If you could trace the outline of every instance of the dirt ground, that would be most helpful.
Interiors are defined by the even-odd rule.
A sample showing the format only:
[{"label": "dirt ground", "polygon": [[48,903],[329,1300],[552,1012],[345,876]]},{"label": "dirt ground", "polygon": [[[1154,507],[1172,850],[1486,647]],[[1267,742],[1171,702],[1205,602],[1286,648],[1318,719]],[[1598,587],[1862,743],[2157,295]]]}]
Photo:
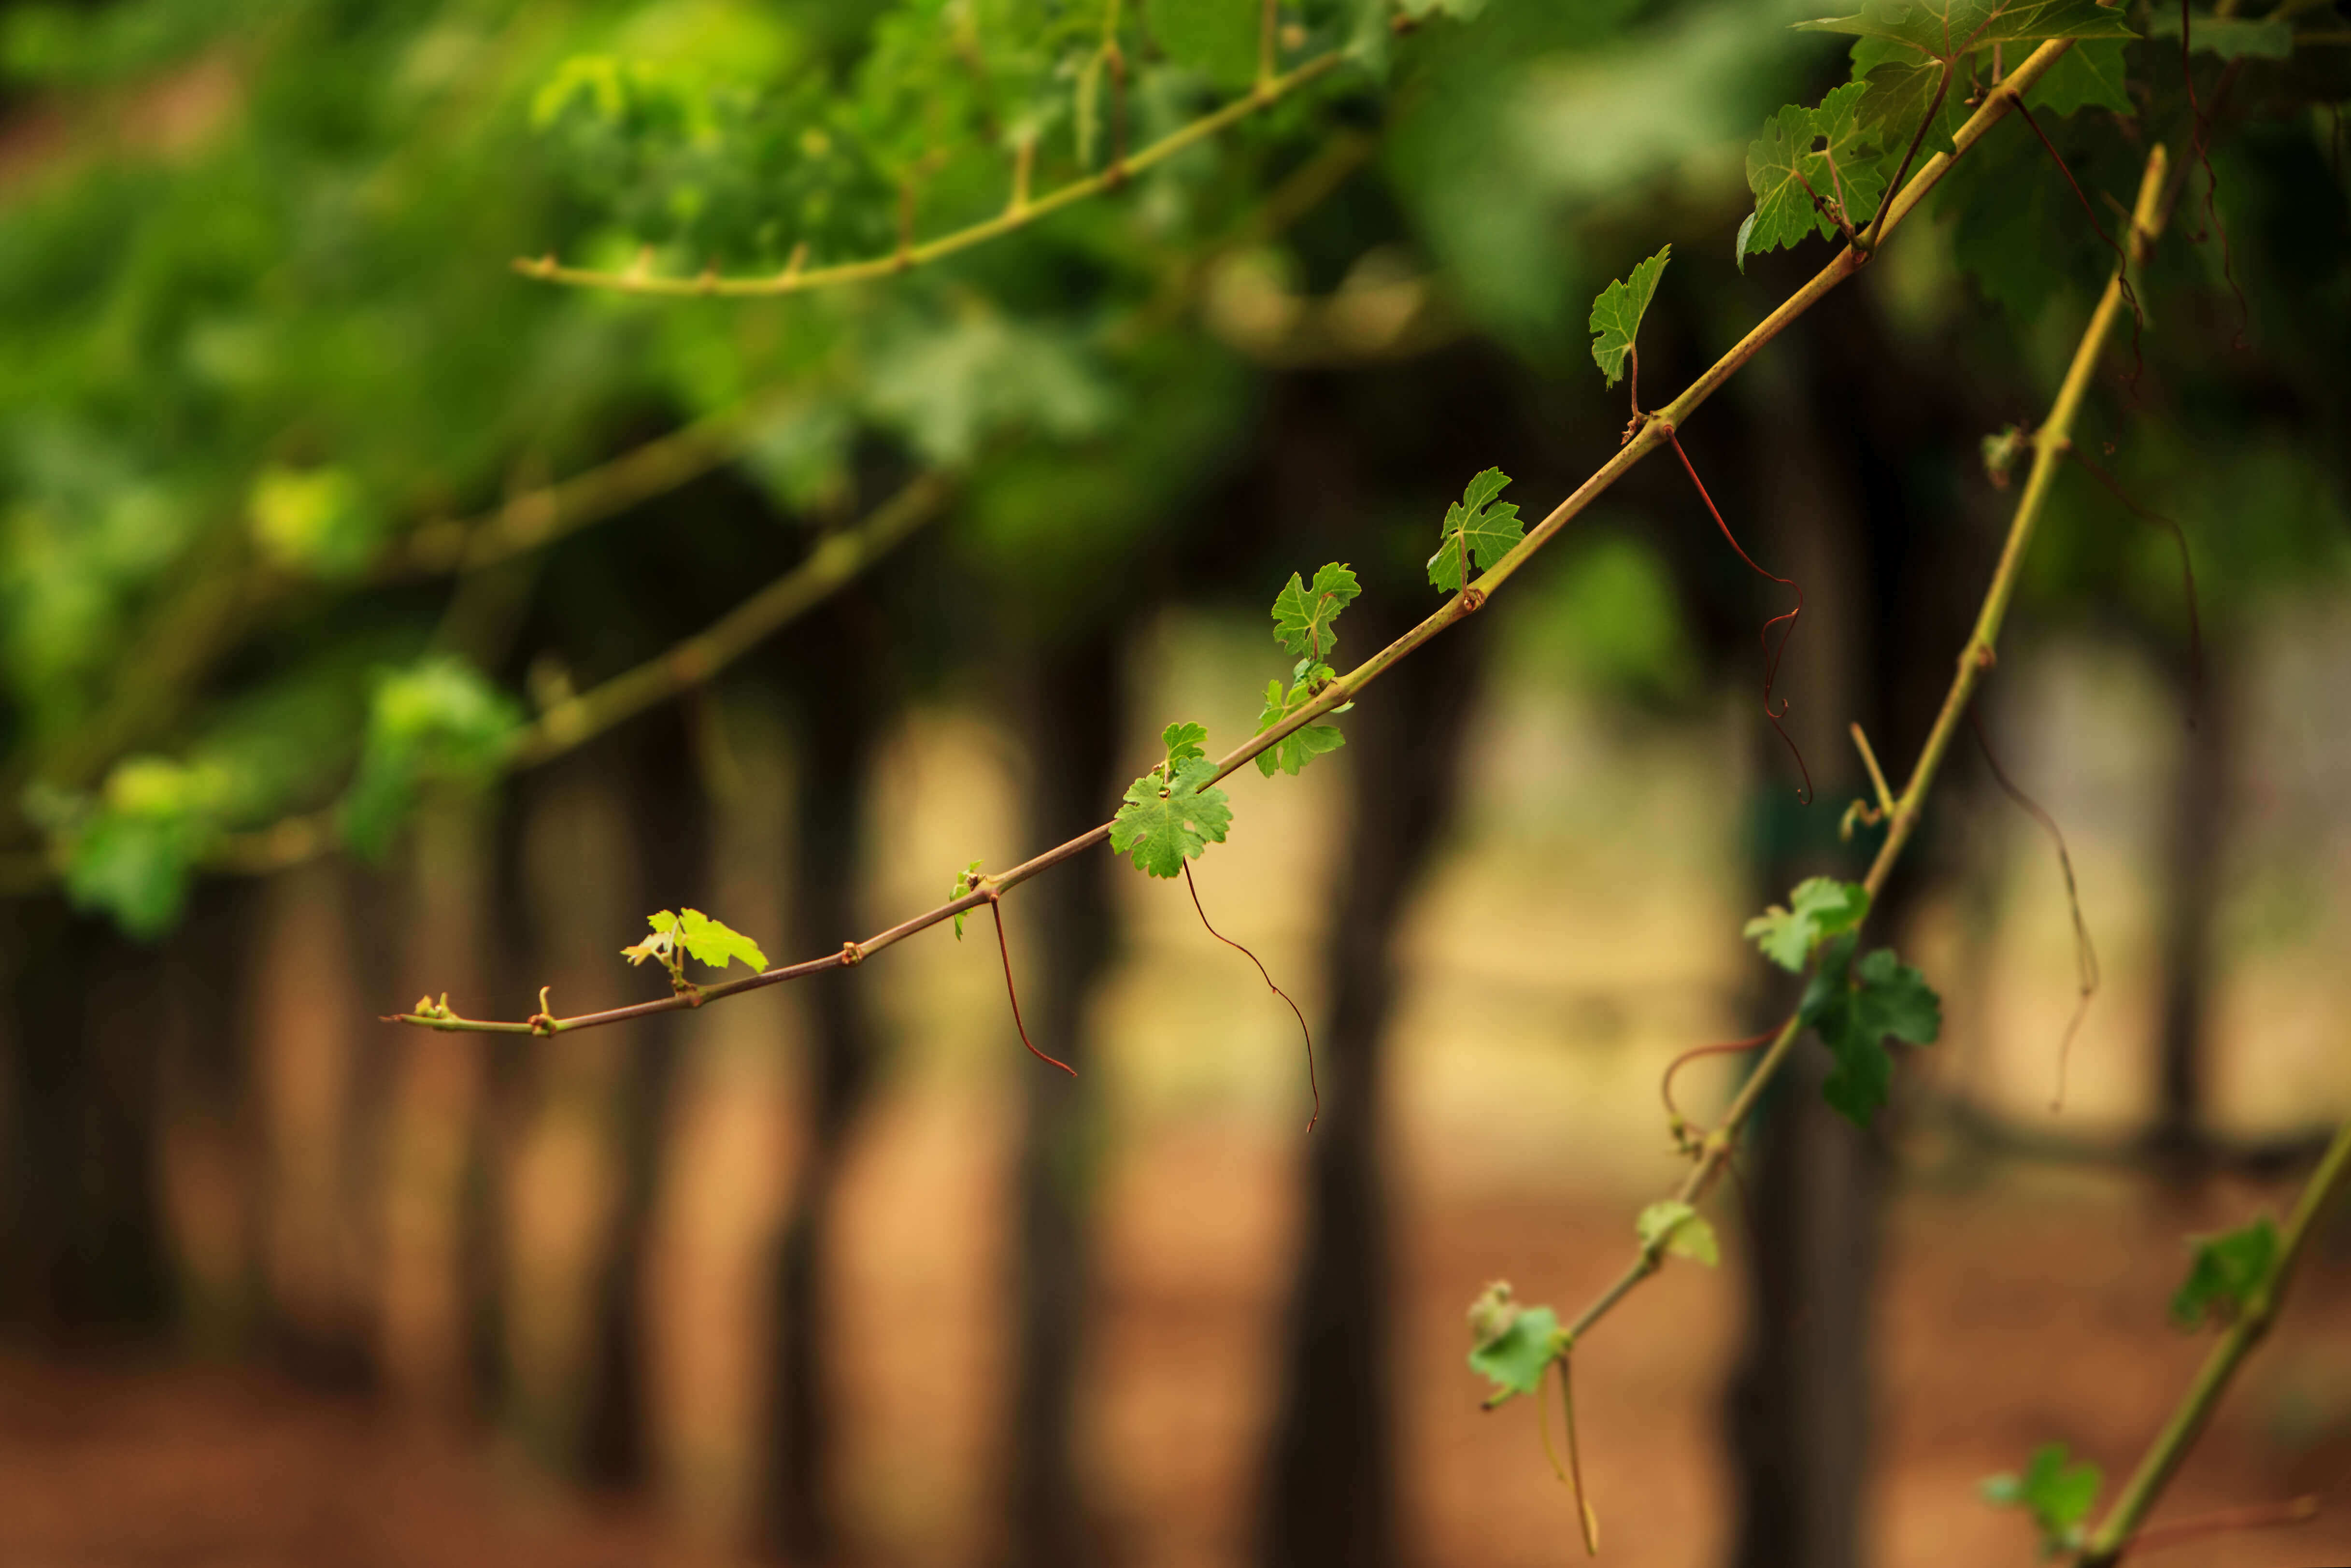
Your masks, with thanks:
[{"label": "dirt ground", "polygon": [[[124,1357],[60,1364],[0,1358],[0,1563],[16,1568],[277,1568],[280,1565],[710,1564],[727,1561],[640,1497],[579,1498],[545,1480],[491,1439],[402,1429],[360,1397],[311,1392],[267,1373]],[[2226,1186],[2183,1211],[2118,1178],[2040,1170],[1966,1185],[1915,1179],[1893,1215],[1880,1318],[1880,1468],[1870,1506],[1877,1560],[1890,1567],[2033,1562],[2025,1526],[1976,1500],[1979,1478],[2019,1462],[2036,1441],[2063,1439],[2116,1475],[2156,1426],[2205,1346],[2167,1327],[2161,1309],[2181,1262],[2179,1236],[2283,1200],[2283,1190]],[[1086,1450],[1111,1560],[1144,1568],[1245,1562],[1253,1463],[1266,1419],[1290,1217],[1276,1203],[1288,1151],[1209,1125],[1165,1134],[1126,1160],[1110,1195]],[[1570,1500],[1548,1472],[1531,1408],[1480,1415],[1463,1354],[1462,1304],[1485,1277],[1507,1272],[1527,1300],[1580,1301],[1623,1262],[1626,1202],[1456,1192],[1404,1183],[1398,1354],[1409,1559],[1491,1568],[1580,1561]],[[933,1213],[932,1247],[865,1248],[843,1262],[847,1294],[885,1290],[953,1327],[907,1354],[905,1335],[851,1333],[844,1348],[844,1500],[862,1559],[877,1563],[966,1563],[983,1555],[998,1372],[993,1354],[996,1239],[951,1212]],[[1719,1562],[1730,1521],[1715,1411],[1736,1328],[1736,1243],[1720,1277],[1677,1264],[1591,1339],[1577,1364],[1580,1427],[1607,1562],[1633,1567]],[[2239,1567],[2351,1563],[2351,1247],[2337,1246],[2304,1277],[2289,1313],[2180,1479],[2159,1518],[2316,1493],[2325,1513],[2312,1526],[2193,1541],[2154,1561]],[[904,1194],[904,1173],[849,1199],[877,1204]],[[932,1153],[929,1187],[950,1191],[949,1155]]]}]

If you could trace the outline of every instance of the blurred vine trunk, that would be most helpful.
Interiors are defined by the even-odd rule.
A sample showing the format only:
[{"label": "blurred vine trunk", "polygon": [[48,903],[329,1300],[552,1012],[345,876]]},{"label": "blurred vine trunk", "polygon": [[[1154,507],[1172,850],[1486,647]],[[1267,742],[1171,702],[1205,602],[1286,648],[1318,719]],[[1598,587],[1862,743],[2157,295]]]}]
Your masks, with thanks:
[{"label": "blurred vine trunk", "polygon": [[369,1330],[363,1237],[351,1182],[359,1020],[373,1019],[354,971],[349,870],[339,857],[317,861],[270,878],[262,889],[257,936],[252,949],[252,1031],[265,1166],[262,1254],[271,1335],[277,1354],[301,1375],[325,1382],[355,1383],[365,1370]]},{"label": "blurred vine trunk", "polygon": [[[647,1473],[648,1426],[646,1281],[651,1229],[658,1204],[664,1136],[684,1014],[668,1013],[643,1019],[621,1066],[619,1100],[613,1120],[616,1192],[607,1265],[596,1281],[593,1367],[586,1414],[584,1470],[590,1480],[608,1484],[638,1482]],[[622,731],[627,751],[623,775],[648,907],[710,906],[709,797],[701,774],[716,721],[715,702],[706,686]],[[641,909],[631,916],[630,941],[645,928]],[[637,977],[635,995],[643,996],[643,977]]]},{"label": "blurred vine trunk", "polygon": [[[831,1321],[832,1219],[841,1172],[875,1082],[878,1046],[862,968],[820,977],[801,989],[810,1043],[797,1101],[805,1106],[801,1150],[778,1254],[773,1410],[774,1523],[778,1545],[791,1563],[824,1563],[837,1557],[841,1544],[833,1485],[838,1401],[832,1370],[840,1338]],[[868,932],[859,891],[868,837],[868,810],[876,753],[888,718],[879,670],[887,654],[887,636],[869,599],[852,593],[818,613],[782,652],[799,722],[789,909],[794,956],[819,955]]]},{"label": "blurred vine trunk", "polygon": [[183,1345],[198,1357],[225,1358],[244,1346],[255,1301],[253,1272],[256,1176],[243,1050],[251,996],[243,982],[252,971],[246,951],[263,890],[251,879],[227,876],[198,884],[183,924],[164,944],[155,1124],[157,1178],[171,1263],[174,1308]]},{"label": "blurred vine trunk", "polygon": [[[1980,427],[1971,411],[1945,408],[1932,387],[1897,396],[1888,369],[1897,361],[1865,296],[1841,297],[1741,375],[1734,405],[1747,425],[1748,504],[1714,486],[1735,532],[1751,516],[1761,564],[1802,585],[1804,609],[1775,687],[1790,703],[1783,723],[1811,770],[1814,803],[1796,807],[1797,768],[1777,734],[1756,723],[1760,789],[1752,907],[1784,902],[1796,881],[1826,872],[1858,878],[1882,837],[1873,830],[1843,845],[1837,829],[1847,801],[1872,793],[1847,727],[1858,719],[1897,789],[1938,708],[1991,559],[1950,507],[1938,515],[1918,507],[1915,465],[1949,457],[1949,430]],[[1876,1287],[1887,1174],[1886,1120],[1898,1112],[1906,1073],[1897,1071],[1896,1099],[1864,1134],[1823,1101],[1828,1054],[1807,1033],[1768,1093],[1730,1199],[1748,1210],[1746,1342],[1726,1398],[1738,1505],[1731,1559],[1742,1568],[1851,1568],[1865,1557]],[[1931,819],[1873,909],[1864,946],[1902,947],[1934,848]],[[1757,1028],[1780,1022],[1798,990],[1782,978],[1758,1004]],[[1735,684],[1755,693],[1760,653],[1750,635],[1736,643]],[[1756,622],[1787,606],[1789,591],[1758,580]],[[1680,516],[1710,533],[1714,524],[1685,481]],[[1949,766],[1962,779],[1981,768],[1964,736]]]},{"label": "blurred vine trunk", "polygon": [[[474,1404],[471,1344],[480,1286],[468,1264],[482,1167],[486,1041],[479,1037],[402,1029],[391,1042],[389,1102],[380,1165],[381,1218],[378,1334],[381,1374],[394,1400],[411,1415],[444,1422],[465,1416]],[[395,1006],[420,995],[448,996],[454,1009],[475,1016],[495,1016],[501,996],[491,985],[493,932],[490,803],[444,796],[423,805],[409,835],[399,928],[405,936]]]},{"label": "blurred vine trunk", "polygon": [[161,1322],[168,1305],[168,1275],[157,1197],[153,1118],[161,964],[102,919],[75,915],[61,899],[36,896],[5,906],[6,1017],[0,1019],[0,1046],[9,1053],[7,1081],[0,1095],[11,1123],[0,1145],[7,1163],[0,1190],[0,1312],[41,1340],[60,1344],[150,1328]]},{"label": "blurred vine trunk", "polygon": [[[1306,1207],[1280,1361],[1283,1373],[1264,1483],[1257,1560],[1271,1568],[1377,1568],[1404,1559],[1394,1454],[1392,1305],[1395,1293],[1384,1176],[1385,1038],[1400,977],[1394,944],[1400,916],[1450,821],[1461,785],[1460,743],[1470,711],[1484,636],[1475,622],[1449,631],[1388,671],[1370,698],[1344,719],[1349,821],[1334,915],[1322,962],[1329,1010],[1316,1032],[1323,1113],[1306,1144]],[[1372,650],[1410,628],[1426,600],[1396,597],[1384,574],[1364,573],[1364,594],[1349,611],[1349,634]]]},{"label": "blurred vine trunk", "polygon": [[2234,695],[2224,672],[2211,676],[2191,668],[2185,648],[2167,648],[2156,652],[2187,719],[2174,777],[2174,796],[2164,854],[2165,898],[2158,937],[2161,984],[2158,1026],[2156,1113],[2147,1141],[2160,1174],[2175,1191],[2194,1186],[2211,1167],[2213,1148],[2207,1113],[2206,1036],[2217,960],[2214,935],[2221,895],[2228,825],[2232,820],[2231,754],[2237,720]]},{"label": "blurred vine trunk", "polygon": [[[559,1473],[583,1474],[596,1379],[601,1303],[622,1204],[621,1103],[643,1024],[633,1021],[525,1042],[505,1155],[501,1249],[505,1417],[534,1457]],[[525,792],[520,842],[520,889],[538,961],[528,978],[549,986],[552,1010],[572,1015],[662,993],[662,977],[633,972],[618,953],[643,932],[649,904],[618,743],[607,741],[554,765]]]},{"label": "blurred vine trunk", "polygon": [[[1857,718],[1897,790],[1940,707],[2013,499],[1970,485],[1973,455],[1949,434],[1992,423],[1949,385],[1908,378],[1866,291],[1847,291],[1740,375],[1737,406],[1746,422],[1759,561],[1803,585],[1803,616],[1779,674],[1790,734],[1811,766],[1816,801],[1796,810],[1792,765],[1781,740],[1761,726],[1761,831],[1756,836],[1754,907],[1782,902],[1798,880],[1829,871],[1858,878],[1882,838],[1874,829],[1837,841],[1845,802],[1871,792],[1847,727]],[[1743,1568],[1848,1568],[1865,1556],[1874,1324],[1890,1123],[1913,1076],[1897,1069],[1894,1102],[1864,1134],[1821,1099],[1828,1056],[1808,1033],[1767,1095],[1747,1160],[1747,1336],[1727,1403],[1739,1510],[1732,1559]],[[1870,914],[1865,947],[1901,947],[1940,852],[1932,814]],[[1947,763],[1947,789],[1967,788],[1983,771],[1971,736],[1960,736]],[[1779,985],[1760,1005],[1755,1028],[1778,1023],[1797,998],[1794,985]],[[1959,463],[1952,485],[1920,485],[1917,473],[1935,463]],[[1763,585],[1771,612],[1784,605],[1784,591]],[[1959,508],[1967,494],[1990,497],[1976,514]]]},{"label": "blurred vine trunk", "polygon": [[[1019,1065],[1023,1119],[1014,1191],[1018,1240],[1014,1392],[1004,1444],[1008,1472],[1005,1561],[1020,1568],[1063,1568],[1101,1556],[1076,1460],[1074,1416],[1092,1275],[1091,1226],[1098,1187],[1102,1112],[1085,1008],[1119,940],[1112,878],[1134,872],[1105,850],[1096,850],[1019,888],[1009,902],[1008,933],[1032,949],[1014,956],[1024,1019],[1035,1048],[1075,1068],[1075,1078],[1023,1055]],[[1026,842],[1040,848],[1059,843],[1102,822],[1125,782],[1117,767],[1126,726],[1120,628],[1113,622],[1048,642],[1035,652],[1025,682],[1025,728],[1030,759]],[[975,921],[971,934],[986,944],[997,940],[992,919]]]},{"label": "blurred vine trunk", "polygon": [[[769,1475],[776,1226],[781,1210],[796,1097],[788,1087],[803,1035],[804,988],[784,987],[684,1017],[645,1272],[648,1436],[664,1499],[695,1541],[723,1552],[743,1548],[761,1522]],[[771,692],[711,700],[699,749],[710,810],[708,872],[712,913],[766,944],[770,958],[787,957],[785,880],[792,862],[788,838],[789,760]]]},{"label": "blurred vine trunk", "polygon": [[[506,1160],[502,1243],[506,1416],[531,1453],[558,1472],[602,1480],[632,1477],[643,1461],[641,1277],[675,1018],[660,1016],[528,1042]],[[658,972],[631,968],[618,950],[643,934],[649,911],[700,902],[702,798],[680,712],[670,708],[555,765],[526,794],[518,872],[538,962],[532,973],[559,1014],[584,1012],[663,994]]]},{"label": "blurred vine trunk", "polygon": [[[1807,1035],[1789,1059],[1754,1125],[1744,1192],[1727,1195],[1748,1205],[1746,1344],[1729,1392],[1729,1424],[1739,1497],[1732,1561],[1742,1568],[1856,1568],[1861,1550],[1869,1391],[1870,1294],[1877,1266],[1883,1150],[1823,1101],[1827,1054]],[[1798,769],[1777,735],[1756,724],[1761,821],[1750,907],[1785,902],[1793,883],[1833,867],[1855,875],[1854,857],[1838,855],[1834,822],[1862,776],[1845,723],[1870,716],[1863,528],[1857,497],[1824,447],[1803,387],[1788,385],[1785,364],[1757,364],[1740,385],[1740,407],[1752,423],[1757,559],[1802,586],[1804,606],[1776,686],[1789,702],[1784,725],[1808,764],[1817,794],[1810,808],[1792,809]],[[1760,1029],[1782,1018],[1796,990],[1775,973],[1754,1021]],[[1759,652],[1750,641],[1733,656],[1733,685],[1745,703]],[[1782,610],[1788,591],[1758,581],[1763,615]],[[1713,528],[1694,494],[1679,510],[1697,528]],[[1894,940],[1881,913],[1872,923],[1871,942]]]}]

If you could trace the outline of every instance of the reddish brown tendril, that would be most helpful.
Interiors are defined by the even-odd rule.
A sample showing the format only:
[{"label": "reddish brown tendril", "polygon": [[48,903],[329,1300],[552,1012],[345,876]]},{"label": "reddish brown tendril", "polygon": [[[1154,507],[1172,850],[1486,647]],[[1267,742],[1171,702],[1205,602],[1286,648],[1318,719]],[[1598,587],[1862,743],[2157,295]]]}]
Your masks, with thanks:
[{"label": "reddish brown tendril", "polygon": [[1289,1006],[1299,1022],[1305,1041],[1312,1108],[1307,1131],[1311,1133],[1319,1122],[1320,1100],[1311,1031],[1297,1004],[1270,977],[1264,965],[1249,948],[1217,931],[1205,914],[1187,860],[1184,864],[1184,873],[1192,900],[1203,925],[1215,939],[1242,953],[1255,967],[1270,989]]},{"label": "reddish brown tendril", "polygon": [[[2206,177],[2204,203],[2210,232],[2217,232],[2220,242],[2223,274],[2238,307],[2239,323],[2232,348],[2245,348],[2245,330],[2249,323],[2249,307],[2243,290],[2234,277],[2231,244],[2225,222],[2218,215],[2216,204],[2217,178],[2209,153],[2212,117],[2202,109],[2194,88],[2191,47],[2189,0],[2181,0],[2180,54],[2184,82],[2191,110],[2191,140],[2193,150]],[[2238,62],[2232,60],[2224,71],[2223,87],[2233,77]],[[2205,235],[2200,232],[2191,236],[2199,243]],[[2217,114],[2220,98],[2216,94],[2215,110]]]},{"label": "reddish brown tendril", "polygon": [[[1662,423],[1666,437],[1721,533],[1740,558],[1757,574],[1795,591],[1797,602],[1792,610],[1765,621],[1759,635],[1765,655],[1761,711],[1797,761],[1802,779],[1798,804],[1809,806],[1814,799],[1808,768],[1798,747],[1782,722],[1790,706],[1783,695],[1775,710],[1772,701],[1780,660],[1803,608],[1803,590],[1793,580],[1773,573],[1757,564],[1735,538],[1681,444],[1672,423]],[[1773,626],[1786,625],[1775,644],[1771,635]]]},{"label": "reddish brown tendril", "polygon": [[1076,1071],[1066,1063],[1040,1051],[1028,1036],[1020,1012],[1009,959],[999,901],[991,896],[987,902],[995,921],[1011,1009],[1022,1042],[1031,1055],[1073,1077]]},{"label": "reddish brown tendril", "polygon": [[1757,1049],[1775,1038],[1779,1030],[1775,1028],[1744,1040],[1700,1046],[1682,1052],[1668,1064],[1660,1081],[1661,1098],[1670,1115],[1679,1119],[1681,1114],[1671,1092],[1673,1080],[1682,1067],[1690,1061],[1715,1055],[1740,1053]]},{"label": "reddish brown tendril", "polygon": [[2070,455],[2139,520],[2169,533],[2179,554],[2189,620],[2190,673],[2189,727],[2194,728],[2203,705],[2205,672],[2197,592],[2189,544],[2183,528],[2176,519],[2146,507],[2132,497],[2111,474],[2083,454],[2077,446],[2068,446]]},{"label": "reddish brown tendril", "polygon": [[2134,366],[2126,382],[2135,401],[2144,369],[2141,332],[2144,319],[2142,309],[2129,277],[2129,254],[2108,232],[2063,156],[2034,118],[2020,94],[2010,93],[2013,108],[2034,134],[2070,186],[2101,241],[2116,255],[2121,295],[2132,312],[2131,332]]},{"label": "reddish brown tendril", "polygon": [[2081,905],[2074,870],[2063,831],[2052,815],[2016,785],[2004,771],[1990,746],[1986,733],[1972,706],[1968,716],[1979,747],[1997,784],[2014,804],[2030,815],[2049,836],[2054,846],[2065,885],[2070,917],[2074,929],[2078,992],[2077,1000],[2061,1040],[2055,1088],[2050,1108],[2053,1112],[2063,1109],[2070,1051],[2092,1001],[2101,984],[2101,969]]}]

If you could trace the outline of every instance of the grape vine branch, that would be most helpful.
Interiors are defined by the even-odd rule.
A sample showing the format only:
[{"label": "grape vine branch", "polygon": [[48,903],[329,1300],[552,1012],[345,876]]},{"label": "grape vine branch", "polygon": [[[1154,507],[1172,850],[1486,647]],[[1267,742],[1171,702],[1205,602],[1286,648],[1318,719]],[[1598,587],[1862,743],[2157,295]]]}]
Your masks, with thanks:
[{"label": "grape vine branch", "polygon": [[[1321,717],[1351,702],[1393,664],[1476,610],[1532,556],[1635,465],[1655,451],[1758,352],[1841,284],[1863,269],[1874,253],[1847,246],[1667,405],[1655,411],[1607,461],[1473,582],[1464,584],[1447,604],[1349,672],[1333,677],[1309,700],[1219,759],[1208,782],[1221,779]],[[598,1027],[712,1001],[853,965],[914,935],[966,913],[1107,841],[1112,825],[1107,822],[982,881],[985,884],[832,953],[701,988],[692,1000],[676,995],[573,1016],[509,1020],[465,1018],[441,1005],[390,1015],[387,1020],[448,1032],[552,1034]],[[1953,149],[1927,158],[1880,214],[1879,246],[1913,212],[1947,173],[2073,46],[2069,39],[2052,39],[2040,45],[1953,134]],[[1906,794],[1873,875],[1878,883],[1915,825],[1917,799]],[[1913,785],[1929,781],[1965,702],[1947,705]],[[1984,612],[1995,630],[2014,579],[2014,535]],[[2050,456],[2038,448],[2025,502],[2036,515],[2048,483]],[[2059,401],[2069,415],[2086,386],[2089,369],[2078,361]],[[1792,1021],[1765,1061],[1774,1068],[1796,1033]],[[2111,324],[2116,290],[2110,287],[2093,321]],[[1967,695],[1974,687],[1962,668]]]}]

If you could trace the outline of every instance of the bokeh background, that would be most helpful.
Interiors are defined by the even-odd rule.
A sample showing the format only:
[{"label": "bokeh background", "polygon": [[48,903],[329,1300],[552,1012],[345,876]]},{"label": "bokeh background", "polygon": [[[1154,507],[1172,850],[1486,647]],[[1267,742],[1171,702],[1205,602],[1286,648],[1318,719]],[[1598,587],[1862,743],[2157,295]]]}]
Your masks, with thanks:
[{"label": "bokeh background", "polygon": [[[1246,89],[1217,8],[954,0],[93,0],[0,10],[0,1562],[15,1564],[1522,1564],[1581,1555],[1526,1405],[1481,1415],[1461,1312],[1488,1279],[1571,1309],[1623,1267],[1635,1209],[1678,1176],[1657,1081],[1675,1054],[1778,1019],[1791,998],[1738,930],[1802,874],[1858,872],[1873,839],[1840,840],[1857,719],[1898,775],[1931,718],[2008,517],[1979,442],[2045,407],[2109,256],[2035,141],[2006,125],[1878,261],[1750,365],[1683,433],[1743,545],[1806,593],[1780,682],[1817,801],[1758,712],[1759,625],[1785,601],[1737,561],[1677,471],[1638,469],[1468,622],[1396,667],[1343,721],[1348,745],[1294,778],[1234,777],[1235,830],[1196,866],[1206,916],[1252,950],[1312,1022],[1320,1124],[1296,1019],[1185,896],[1098,851],[1008,897],[1004,919],[1027,1027],[1072,1080],[1020,1050],[991,925],[928,931],[856,970],[555,1040],[427,1033],[377,1021],[423,993],[484,1018],[660,996],[619,954],[654,908],[706,908],[787,958],[826,953],[1102,820],[1179,717],[1234,744],[1286,665],[1264,609],[1290,571],[1353,563],[1343,666],[1438,604],[1422,572],[1445,503],[1489,464],[1538,516],[1615,449],[1625,410],[1586,354],[1591,295],[1668,241],[1674,256],[1641,340],[1651,401],[1683,384],[1829,254],[1731,258],[1755,126],[1846,78],[1844,40],[1788,30],[1813,0],[1491,0],[1388,40],[1381,6],[1282,5],[1283,58],[1357,50],[1313,89],[1026,232],[878,284],[748,302],[569,290],[515,275],[512,256],[746,276],[878,253],[994,211],[1024,158],[1043,192]],[[2134,1460],[2203,1350],[2165,1318],[2189,1236],[2279,1209],[2351,1094],[2351,595],[2346,595],[2345,59],[2334,6],[2289,5],[2308,47],[2193,57],[2214,146],[2145,281],[2144,371],[2118,343],[2084,415],[2083,447],[2189,541],[2192,600],[2171,540],[2076,468],[2063,474],[1980,714],[2003,768],[2063,827],[2101,976],[2052,1105],[2081,975],[2057,853],[1964,739],[1883,917],[1944,997],[1942,1041],[1903,1055],[1895,1105],[1863,1136],[1821,1108],[1812,1046],[1713,1206],[1723,1265],[1667,1268],[1576,1359],[1582,1454],[1609,1559],[1629,1564],[2024,1563],[2032,1536],[1975,1488],[2052,1439],[2117,1473]],[[2180,1545],[2179,1564],[2341,1562],[2351,1542],[2351,1236],[2336,1224],[2159,1517],[2318,1495],[2318,1523]],[[2110,225],[2151,135],[2185,146],[2179,53],[2118,46],[2123,97],[2044,118]],[[905,537],[713,673],[693,636],[891,505]],[[1718,1057],[1678,1078],[1685,1111],[1715,1114],[1740,1067]]]}]

